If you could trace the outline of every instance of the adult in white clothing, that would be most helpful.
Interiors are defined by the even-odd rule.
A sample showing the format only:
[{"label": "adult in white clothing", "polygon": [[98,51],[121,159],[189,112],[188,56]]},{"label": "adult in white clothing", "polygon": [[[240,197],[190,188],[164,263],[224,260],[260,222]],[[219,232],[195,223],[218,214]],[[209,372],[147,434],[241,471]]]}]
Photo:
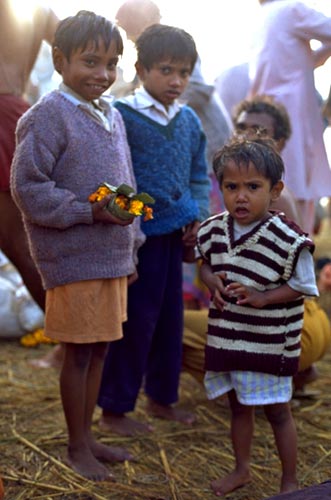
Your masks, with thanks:
[{"label": "adult in white clothing", "polygon": [[[251,87],[249,93],[249,97],[259,94],[269,94],[286,107],[290,117],[292,128],[292,134],[282,154],[286,168],[285,183],[293,192],[298,204],[304,224],[303,229],[312,234],[314,222],[314,203],[324,196],[331,196],[331,173],[323,140],[323,124],[314,83],[314,68],[324,63],[331,54],[331,18],[311,8],[302,2],[294,0],[259,0],[262,7],[260,14],[260,18],[257,22],[253,47],[253,56],[250,62]],[[323,45],[316,52],[311,49],[310,42],[312,38],[321,41]]]}]

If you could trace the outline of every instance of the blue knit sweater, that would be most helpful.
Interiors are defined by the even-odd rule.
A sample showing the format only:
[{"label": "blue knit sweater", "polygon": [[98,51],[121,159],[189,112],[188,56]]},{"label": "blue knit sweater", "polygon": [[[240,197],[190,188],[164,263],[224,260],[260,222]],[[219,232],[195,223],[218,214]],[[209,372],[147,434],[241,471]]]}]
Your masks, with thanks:
[{"label": "blue knit sweater", "polygon": [[87,198],[104,180],[115,186],[124,183],[135,186],[129,150],[124,125],[119,112],[114,108],[114,128],[111,133],[57,91],[53,91],[28,110],[19,121],[17,131],[17,146],[12,166],[11,181],[12,194],[23,215],[32,254],[43,280],[46,289],[81,280],[114,278],[129,275],[135,270],[134,254],[144,238],[137,219],[134,224],[125,227],[93,221],[91,205]]},{"label": "blue knit sweater", "polygon": [[209,214],[209,193],[210,187],[205,156],[206,139],[195,112],[187,106],[182,107],[180,112],[165,126],[159,124],[122,102],[116,102],[115,106],[120,110],[125,123],[138,190],[147,192],[155,198],[156,202],[154,206],[154,219],[142,224],[142,229],[147,236],[168,234],[196,220],[204,220]]}]

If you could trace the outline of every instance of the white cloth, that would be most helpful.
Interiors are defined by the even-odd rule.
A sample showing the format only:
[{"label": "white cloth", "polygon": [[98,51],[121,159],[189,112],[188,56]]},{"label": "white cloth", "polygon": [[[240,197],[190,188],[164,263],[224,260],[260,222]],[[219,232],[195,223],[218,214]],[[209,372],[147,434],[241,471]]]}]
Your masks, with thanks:
[{"label": "white cloth", "polygon": [[94,120],[101,124],[109,131],[113,131],[114,124],[113,121],[113,109],[111,105],[112,100],[113,100],[112,96],[101,96],[98,100],[90,102],[84,99],[70,88],[62,82],[59,87],[59,89],[64,96],[74,104],[79,107],[85,112],[91,116]]},{"label": "white cloth", "polygon": [[251,89],[249,95],[264,94],[271,95],[285,106],[289,114],[292,127],[292,134],[282,153],[285,165],[285,183],[293,192],[297,199],[309,200],[331,195],[331,175],[323,139],[323,125],[315,89],[313,72],[314,68],[313,53],[310,47],[310,40],[316,39],[324,43],[331,43],[331,19],[323,14],[296,0],[279,0],[261,4],[260,19],[256,19],[255,40],[253,46],[253,55],[250,66]]},{"label": "white cloth", "polygon": [[180,110],[181,106],[176,100],[170,105],[167,108],[157,100],[152,97],[143,87],[139,87],[134,94],[123,98],[119,99],[119,101],[124,103],[161,125],[167,125],[176,115]]}]

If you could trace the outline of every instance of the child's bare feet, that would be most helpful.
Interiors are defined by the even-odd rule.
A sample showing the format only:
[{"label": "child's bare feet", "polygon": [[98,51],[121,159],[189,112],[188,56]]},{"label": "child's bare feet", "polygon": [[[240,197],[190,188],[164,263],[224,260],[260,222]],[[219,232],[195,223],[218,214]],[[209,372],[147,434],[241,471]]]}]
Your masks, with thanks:
[{"label": "child's bare feet", "polygon": [[88,447],[84,447],[75,450],[68,448],[67,463],[75,472],[88,479],[92,481],[114,481],[114,477],[107,468],[96,459]]},{"label": "child's bare feet", "polygon": [[193,413],[183,410],[177,408],[170,405],[162,405],[154,401],[150,398],[148,398],[146,408],[147,413],[152,416],[158,418],[169,420],[171,420],[190,425],[196,421],[196,417]]},{"label": "child's bare feet", "polygon": [[138,434],[142,434],[154,431],[154,428],[150,424],[146,423],[142,423],[133,419],[122,414],[103,413],[100,419],[99,424],[100,429],[111,432],[115,433],[122,436],[133,436]]},{"label": "child's bare feet", "polygon": [[128,461],[133,460],[134,457],[125,449],[120,447],[113,447],[97,442],[93,440],[90,444],[91,450],[96,459],[100,460],[102,462],[122,462],[128,460]]},{"label": "child's bare feet", "polygon": [[31,365],[37,368],[53,368],[60,369],[62,365],[64,355],[64,351],[63,347],[60,343],[53,348],[44,356],[40,358],[32,359],[28,361]]},{"label": "child's bare feet", "polygon": [[242,471],[242,472],[235,470],[222,479],[216,480],[211,482],[211,487],[216,496],[223,496],[247,484],[251,481],[251,477],[249,471]]}]

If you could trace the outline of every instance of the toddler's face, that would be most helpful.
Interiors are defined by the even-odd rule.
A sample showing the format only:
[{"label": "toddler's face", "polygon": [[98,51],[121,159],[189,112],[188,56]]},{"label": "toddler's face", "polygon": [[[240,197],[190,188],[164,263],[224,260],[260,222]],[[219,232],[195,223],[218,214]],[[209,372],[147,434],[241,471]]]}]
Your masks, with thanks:
[{"label": "toddler's face", "polygon": [[232,217],[241,225],[245,226],[263,219],[268,213],[271,202],[278,198],[283,187],[282,181],[279,181],[276,185],[271,188],[271,182],[265,176],[258,172],[254,164],[251,161],[248,166],[242,165],[238,165],[231,159],[224,169],[224,173],[221,188],[223,194],[225,206]]},{"label": "toddler's face", "polygon": [[138,63],[136,66],[137,72],[144,86],[145,90],[166,107],[172,104],[184,91],[188,83],[191,73],[191,66],[189,61],[175,61],[168,59],[166,59],[158,63],[154,64],[152,68],[148,70]]},{"label": "toddler's face", "polygon": [[79,49],[71,54],[69,62],[60,50],[55,48],[54,57],[54,63],[57,70],[61,75],[65,84],[87,101],[91,101],[100,97],[114,82],[116,78],[116,68],[118,61],[118,55],[115,41],[112,41],[108,49],[106,49],[102,40],[99,40],[98,48],[92,40],[83,51]]}]

